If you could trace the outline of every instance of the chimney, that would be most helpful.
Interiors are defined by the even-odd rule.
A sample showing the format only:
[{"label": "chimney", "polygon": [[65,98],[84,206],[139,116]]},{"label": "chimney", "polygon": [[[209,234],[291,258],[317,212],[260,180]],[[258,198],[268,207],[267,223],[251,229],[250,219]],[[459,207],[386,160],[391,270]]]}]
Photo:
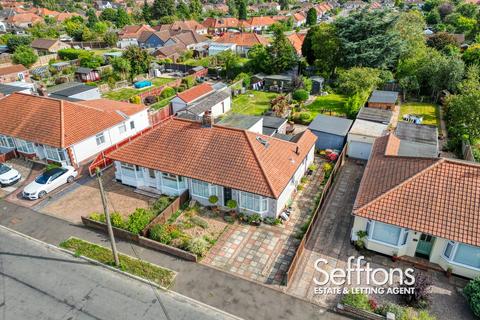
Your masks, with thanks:
[{"label": "chimney", "polygon": [[211,112],[212,111],[209,110],[205,111],[202,117],[202,127],[205,128],[211,128],[212,126],[212,119]]}]

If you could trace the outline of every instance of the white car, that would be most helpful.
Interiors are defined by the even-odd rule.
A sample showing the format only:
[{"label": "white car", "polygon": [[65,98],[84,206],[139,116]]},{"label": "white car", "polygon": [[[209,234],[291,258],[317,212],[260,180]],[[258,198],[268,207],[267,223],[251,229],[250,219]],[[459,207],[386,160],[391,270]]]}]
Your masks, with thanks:
[{"label": "white car", "polygon": [[21,174],[10,166],[9,165],[0,163],[0,187],[4,187],[13,185],[21,179]]},{"label": "white car", "polygon": [[23,191],[23,197],[27,199],[34,200],[42,198],[48,193],[65,184],[73,182],[78,173],[75,168],[70,166],[60,167],[49,170],[45,172],[39,176],[32,182],[25,187]]}]

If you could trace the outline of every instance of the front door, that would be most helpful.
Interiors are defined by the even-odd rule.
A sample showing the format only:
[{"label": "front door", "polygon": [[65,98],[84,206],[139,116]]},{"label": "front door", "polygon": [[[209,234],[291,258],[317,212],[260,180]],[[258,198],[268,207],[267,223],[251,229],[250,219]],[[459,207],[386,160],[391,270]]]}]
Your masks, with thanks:
[{"label": "front door", "polygon": [[422,234],[418,242],[418,244],[416,250],[416,255],[420,256],[421,257],[429,257],[432,249],[435,238],[436,237],[426,234]]},{"label": "front door", "polygon": [[232,189],[230,188],[225,188],[224,186],[223,190],[224,194],[224,206],[227,206],[227,202],[232,199]]}]

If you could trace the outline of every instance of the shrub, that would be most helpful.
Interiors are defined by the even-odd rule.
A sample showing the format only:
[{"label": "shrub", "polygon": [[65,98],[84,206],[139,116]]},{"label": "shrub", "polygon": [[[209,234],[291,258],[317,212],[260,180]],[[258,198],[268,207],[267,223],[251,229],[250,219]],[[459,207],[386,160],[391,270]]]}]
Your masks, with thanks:
[{"label": "shrub", "polygon": [[147,96],[146,98],[145,96],[144,102],[146,105],[150,105],[156,103],[157,101],[157,97],[155,96]]},{"label": "shrub", "polygon": [[184,77],[181,82],[185,87],[186,89],[191,88],[196,85],[196,80],[194,76],[192,75],[190,76]]},{"label": "shrub", "polygon": [[135,96],[134,96],[130,98],[130,102],[136,104],[141,104],[142,100],[141,102],[141,97],[137,95]]},{"label": "shrub", "polygon": [[463,291],[472,310],[474,314],[478,317],[480,317],[480,277],[477,277],[469,282]]},{"label": "shrub", "polygon": [[369,302],[369,299],[367,295],[363,293],[357,293],[349,292],[343,296],[342,301],[343,304],[347,305],[363,310],[369,311],[373,311]]},{"label": "shrub", "polygon": [[292,115],[292,121],[299,124],[307,125],[312,121],[312,117],[310,113],[308,112],[297,112]]},{"label": "shrub", "polygon": [[327,162],[323,164],[322,167],[323,171],[326,173],[330,173],[333,169],[333,165],[330,163]]},{"label": "shrub", "polygon": [[312,164],[307,168],[312,171],[316,171],[318,169],[318,165],[314,164]]},{"label": "shrub", "polygon": [[396,304],[390,303],[385,303],[375,309],[375,313],[385,316],[386,316],[387,313],[391,313],[395,315],[395,319],[403,319],[405,313],[405,309],[402,307]]},{"label": "shrub", "polygon": [[404,288],[414,288],[414,289],[412,294],[404,294],[403,297],[408,305],[419,308],[423,308],[427,307],[430,301],[431,289],[432,282],[431,278],[427,275],[423,273],[419,272],[415,272],[415,283],[411,285],[402,284]]},{"label": "shrub", "polygon": [[73,60],[78,59],[80,55],[85,53],[86,51],[81,49],[67,48],[65,49],[60,49],[58,52],[58,56],[63,60]]},{"label": "shrub", "polygon": [[299,184],[296,189],[298,190],[296,191],[302,191],[304,188],[305,187],[301,184]]},{"label": "shrub", "polygon": [[89,219],[99,222],[101,222],[105,223],[106,219],[105,220],[105,215],[103,213],[99,213],[96,212],[92,213],[89,217]]},{"label": "shrub", "polygon": [[205,239],[201,238],[193,238],[188,242],[187,246],[187,250],[194,254],[195,254],[199,257],[203,257],[208,251],[209,245],[207,241]]},{"label": "shrub", "polygon": [[174,89],[170,87],[165,87],[163,91],[161,92],[160,97],[161,99],[165,99],[174,96],[176,93],[175,89]]},{"label": "shrub", "polygon": [[265,217],[263,220],[264,223],[271,225],[277,225],[281,223],[281,220],[277,218],[269,217]]},{"label": "shrub", "polygon": [[156,200],[152,206],[152,209],[155,215],[157,215],[164,211],[165,209],[166,208],[171,204],[172,200],[170,197],[166,196],[161,196]]},{"label": "shrub", "polygon": [[304,176],[301,178],[301,183],[303,184],[307,182],[308,180],[308,178]]},{"label": "shrub", "polygon": [[235,200],[231,199],[227,201],[227,207],[231,209],[235,209],[237,206],[237,202]]},{"label": "shrub", "polygon": [[112,214],[111,212],[110,218],[112,226],[117,228],[124,229],[125,227],[125,222],[121,214],[117,212],[113,212]]},{"label": "shrub", "polygon": [[235,221],[234,217],[227,215],[225,215],[224,218],[225,221],[230,224],[233,224]]},{"label": "shrub", "polygon": [[172,241],[172,237],[170,233],[168,231],[165,225],[161,224],[157,224],[150,229],[149,234],[150,239],[166,244],[168,244]]},{"label": "shrub", "polygon": [[191,218],[190,217],[190,221],[194,224],[204,229],[207,229],[209,225],[208,222],[201,218],[196,216],[195,216]]},{"label": "shrub", "polygon": [[141,208],[137,208],[128,218],[128,220],[126,224],[126,229],[131,232],[135,234],[139,234],[148,224],[154,217],[155,216],[152,211],[145,209]]},{"label": "shrub", "polygon": [[247,218],[247,222],[251,224],[253,223],[260,222],[262,219],[260,215],[261,214],[255,213],[250,215]]},{"label": "shrub", "polygon": [[309,94],[306,90],[302,89],[295,90],[292,96],[293,99],[299,102],[303,102],[307,100],[308,100]]},{"label": "shrub", "polygon": [[218,201],[218,197],[215,195],[213,195],[209,197],[209,202],[212,204],[216,204]]},{"label": "shrub", "polygon": [[242,80],[243,86],[247,88],[249,88],[251,83],[251,77],[246,73],[242,72],[235,77],[234,82]]}]

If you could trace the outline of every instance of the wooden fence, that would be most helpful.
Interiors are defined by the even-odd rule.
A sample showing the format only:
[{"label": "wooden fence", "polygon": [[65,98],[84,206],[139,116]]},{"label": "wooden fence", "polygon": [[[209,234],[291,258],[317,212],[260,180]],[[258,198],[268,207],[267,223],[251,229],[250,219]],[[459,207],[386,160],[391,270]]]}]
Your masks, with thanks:
[{"label": "wooden fence", "polygon": [[187,189],[179,196],[167,207],[156,217],[146,226],[142,232],[142,235],[145,236],[147,235],[150,228],[157,224],[165,224],[175,212],[177,212],[185,203],[189,201],[189,193]]},{"label": "wooden fence", "polygon": [[[319,214],[328,195],[332,186],[341,167],[344,165],[347,146],[345,146],[336,163],[323,189],[319,200],[317,205],[315,209],[310,223],[303,237],[287,272],[287,286],[291,283],[291,279],[293,278],[301,256],[310,237],[313,231],[313,227],[318,219],[319,218]],[[314,181],[311,183],[321,183],[321,181],[316,182]]]}]

